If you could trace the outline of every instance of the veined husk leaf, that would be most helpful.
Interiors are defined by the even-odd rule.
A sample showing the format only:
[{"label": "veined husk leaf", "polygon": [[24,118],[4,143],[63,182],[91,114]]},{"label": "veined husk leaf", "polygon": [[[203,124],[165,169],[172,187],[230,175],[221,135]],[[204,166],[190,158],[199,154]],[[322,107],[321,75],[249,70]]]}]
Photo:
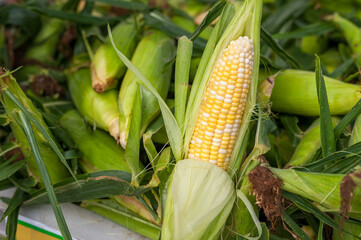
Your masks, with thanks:
[{"label": "veined husk leaf", "polygon": [[183,239],[217,239],[232,208],[235,200],[235,193],[234,184],[230,176],[223,170],[205,161],[190,159],[178,161],[169,182],[166,206],[162,229],[162,239]]},{"label": "veined husk leaf", "polygon": [[[246,140],[245,138],[249,123],[256,101],[256,95],[258,80],[258,74],[260,51],[260,27],[262,4],[262,0],[249,0],[242,3],[241,7],[234,3],[230,6],[235,12],[234,16],[227,26],[214,49],[210,57],[206,55],[208,46],[206,49],[197,72],[187,105],[185,121],[185,127],[184,154],[187,154],[188,148],[200,108],[203,95],[212,72],[215,66],[217,61],[223,53],[223,50],[228,46],[231,41],[236,39],[241,36],[247,36],[253,41],[254,47],[254,57],[253,72],[245,109],[243,115],[237,140],[234,147],[230,161],[228,171],[233,175],[235,170],[239,168],[245,149]],[[228,5],[221,16],[221,19],[214,29],[212,34],[217,35],[220,31],[217,26],[230,20],[222,20],[226,17]],[[209,41],[213,40],[212,35]]]},{"label": "veined husk leaf", "polygon": [[[272,106],[272,110],[281,112],[306,116],[319,116],[320,113],[318,101],[315,77],[315,72],[288,69],[281,72],[275,76],[274,86],[271,97]],[[347,83],[331,78],[324,76],[330,111],[331,115],[340,115],[348,113],[361,97],[361,86]]]},{"label": "veined husk leaf", "polygon": [[[298,171],[291,169],[284,169],[270,168],[273,174],[283,181],[282,189],[299,195],[309,199],[317,203],[321,210],[329,212],[338,212],[340,209],[341,196],[340,195],[340,185],[342,180],[345,175],[341,174],[332,174]],[[361,188],[356,187],[354,191],[354,195],[350,212],[350,214],[354,214],[361,215]]]},{"label": "veined husk leaf", "polygon": [[68,87],[74,103],[77,108],[82,115],[85,119],[96,127],[100,128],[107,131],[117,140],[119,140],[119,128],[118,124],[119,118],[119,113],[117,95],[117,90],[110,90],[102,94],[99,94],[93,90],[91,83],[91,77],[90,70],[87,66],[86,68],[80,68],[68,74]]},{"label": "veined husk leaf", "polygon": [[[142,72],[163,99],[165,99],[169,89],[172,71],[172,66],[170,63],[175,53],[174,41],[162,32],[156,31],[149,31],[146,35],[139,43],[132,58],[132,63],[138,68],[142,70]],[[119,120],[120,138],[121,145],[125,148],[127,142],[131,120],[133,107],[135,99],[135,94],[139,86],[136,74],[133,73],[132,70],[128,70],[123,80],[119,94],[119,104],[120,116]],[[156,98],[146,89],[141,87],[142,105],[141,136],[148,125],[156,116],[159,112],[159,106]]]},{"label": "veined husk leaf", "polygon": [[356,119],[354,125],[353,130],[352,128],[352,133],[350,138],[348,146],[350,146],[359,142],[361,142],[361,115],[359,115]]}]

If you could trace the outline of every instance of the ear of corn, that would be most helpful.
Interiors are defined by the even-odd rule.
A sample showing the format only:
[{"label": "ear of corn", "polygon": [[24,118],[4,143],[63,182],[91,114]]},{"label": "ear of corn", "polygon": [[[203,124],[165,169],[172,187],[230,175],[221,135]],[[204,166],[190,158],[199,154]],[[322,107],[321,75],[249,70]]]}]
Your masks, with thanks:
[{"label": "ear of corn", "polygon": [[[175,52],[174,41],[163,33],[158,31],[149,31],[146,35],[139,43],[132,58],[132,63],[139,68],[163,98],[167,95],[171,79],[172,67],[169,63],[173,59]],[[123,80],[119,94],[119,101],[120,117],[119,121],[120,137],[120,142],[123,147],[125,147],[127,141],[134,102],[135,98],[135,94],[139,86],[136,79],[136,75],[132,71],[128,70]],[[156,99],[149,91],[142,87],[141,86],[142,104],[142,109],[141,136],[148,125],[155,117],[159,111],[159,107]]]},{"label": "ear of corn", "polygon": [[119,111],[117,101],[117,90],[111,90],[101,94],[96,93],[91,86],[91,77],[89,68],[80,68],[68,74],[68,87],[74,103],[77,108],[84,118],[89,122],[93,124],[97,127],[108,131],[118,142],[119,138]]},{"label": "ear of corn", "polygon": [[[195,78],[187,105],[184,128],[185,132],[185,147],[190,149],[183,150],[186,160],[178,161],[169,182],[162,228],[162,239],[218,239],[222,229],[232,209],[235,199],[235,191],[230,174],[233,175],[238,168],[240,163],[235,159],[243,154],[241,148],[255,99],[255,93],[258,79],[260,18],[262,6],[262,1],[255,0],[253,1],[244,1],[242,6],[227,4],[208,42]],[[213,156],[211,151],[216,152]],[[228,174],[224,169],[229,170]]]},{"label": "ear of corn", "polygon": [[[306,172],[296,171],[292,169],[284,169],[270,168],[273,174],[283,181],[282,189],[299,195],[309,199],[317,203],[321,210],[331,212],[338,212],[340,209],[341,196],[340,198],[340,185],[342,180],[345,175],[339,174],[333,174]],[[351,216],[354,215],[361,216],[361,204],[360,200],[361,194],[361,188],[356,187],[354,191],[354,195],[350,212]]]},{"label": "ear of corn", "polygon": [[327,19],[332,21],[340,28],[343,33],[345,38],[346,38],[347,42],[353,53],[356,61],[356,65],[361,68],[361,43],[360,45],[361,39],[361,29],[358,28],[355,24],[348,20],[340,16],[339,14],[335,13],[334,15],[330,16],[327,17]]},{"label": "ear of corn", "polygon": [[92,172],[98,170],[120,170],[128,172],[131,172],[129,167],[124,159],[124,150],[117,144],[115,140],[106,133],[101,130],[93,130],[88,127],[80,115],[76,110],[70,110],[64,114],[60,120],[61,125],[65,128],[76,145],[81,152],[82,156],[80,163],[87,172]]},{"label": "ear of corn", "polygon": [[[288,69],[283,71],[275,76],[274,85],[271,96],[272,110],[286,113],[303,115],[304,116],[319,116],[319,108],[315,78],[315,73],[306,71]],[[342,82],[341,81],[324,76],[330,111],[331,115],[339,115],[348,113],[361,97],[361,86]]]},{"label": "ear of corn", "polygon": [[[10,120],[10,127],[17,141],[20,145],[21,150],[27,162],[27,168],[31,176],[32,176],[42,185],[43,183],[42,178],[29,144],[20,124],[20,120],[16,113],[21,111],[19,107],[3,92],[6,89],[11,92],[41,125],[53,139],[53,136],[45,122],[41,114],[34,105],[28,98],[17,83],[15,79],[10,75],[6,77],[1,77],[2,71],[0,71],[0,100],[5,110],[7,118]],[[35,138],[37,142],[41,154],[52,182],[55,183],[65,178],[69,177],[69,173],[65,166],[61,162],[58,158],[57,154],[53,151],[50,145],[44,136],[38,131],[34,131]],[[37,128],[32,124],[35,130]]]},{"label": "ear of corn", "polygon": [[[126,70],[126,67],[123,62],[118,59],[117,55],[110,42],[109,41],[106,43],[101,45],[97,50],[93,58],[91,67],[92,83],[93,88],[96,92],[101,93],[109,89],[115,88],[117,86],[119,78],[123,76]],[[133,19],[128,19],[127,21],[123,21],[120,23],[113,29],[112,34],[117,48],[127,57],[131,57],[136,46],[139,32],[139,27]]]},{"label": "ear of corn", "polygon": [[[320,121],[318,118],[307,130],[304,135],[302,139],[298,145],[292,157],[288,163],[287,165],[292,166],[302,166],[308,163],[312,160],[315,155],[317,151],[321,146],[320,129]],[[339,121],[339,119],[335,117],[332,118],[333,126],[335,127]]]}]

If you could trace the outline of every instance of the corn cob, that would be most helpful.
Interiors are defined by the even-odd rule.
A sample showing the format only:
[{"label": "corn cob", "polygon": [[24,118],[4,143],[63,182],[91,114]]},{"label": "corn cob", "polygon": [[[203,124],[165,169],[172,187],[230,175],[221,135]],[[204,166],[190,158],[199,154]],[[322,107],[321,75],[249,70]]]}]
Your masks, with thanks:
[{"label": "corn cob", "polygon": [[[12,131],[15,136],[17,141],[20,145],[21,150],[27,162],[27,168],[31,176],[35,178],[40,185],[43,185],[43,181],[39,169],[32,152],[31,153],[30,145],[23,131],[16,113],[22,110],[3,92],[6,90],[10,91],[32,115],[46,131],[48,135],[54,139],[53,136],[45,122],[41,114],[30,100],[25,94],[12,76],[2,77],[2,72],[0,69],[0,100],[4,107],[7,116],[10,121],[10,126]],[[52,182],[55,183],[68,177],[69,177],[69,173],[65,166],[61,162],[58,157],[49,144],[48,140],[38,131],[34,131],[36,141],[37,141],[40,152],[43,159]],[[33,123],[32,126],[35,130],[36,128]]]},{"label": "corn cob", "polygon": [[80,68],[71,73],[71,70],[68,74],[68,87],[74,103],[77,108],[84,118],[88,121],[92,123],[97,127],[107,131],[118,141],[119,139],[119,128],[118,124],[119,118],[119,111],[117,103],[117,90],[110,90],[102,94],[99,94],[92,89],[91,82],[90,68]]},{"label": "corn cob", "polygon": [[188,158],[207,161],[220,167],[226,170],[236,140],[242,118],[249,89],[253,68],[253,41],[246,36],[241,36],[236,40],[232,41],[226,49],[214,68],[204,96],[189,149]]},{"label": "corn cob", "polygon": [[[117,59],[117,55],[110,42],[109,41],[99,47],[94,55],[92,62],[91,68],[92,84],[93,88],[96,92],[101,93],[109,89],[115,88],[117,86],[119,78],[121,78],[125,72],[126,68],[123,62]],[[116,46],[126,57],[131,57],[136,46],[139,29],[136,25],[135,21],[131,19],[127,21],[123,21],[114,28],[112,32]]]},{"label": "corn cob", "polygon": [[[319,116],[319,106],[314,72],[303,71],[299,70],[292,70],[288,69],[275,76],[274,82],[274,86],[271,97],[272,106],[272,110],[286,113],[303,115],[304,116]],[[331,115],[340,115],[345,114],[351,110],[351,109],[361,97],[361,86],[358,85],[345,83],[335,79],[324,76],[326,86],[330,111]]]},{"label": "corn cob", "polygon": [[[175,49],[173,40],[160,31],[149,31],[146,35],[139,43],[132,58],[132,63],[139,68],[159,93],[162,98],[165,98],[168,92],[171,78],[172,67],[167,65],[175,55]],[[135,94],[139,86],[136,79],[136,75],[130,70],[128,70],[123,80],[119,94],[119,104],[120,116],[119,120],[120,140],[120,144],[125,148],[127,141],[135,98]],[[159,111],[159,107],[156,98],[147,90],[142,87],[141,89],[142,99],[142,111],[141,134],[143,133],[148,125],[155,117]]]}]

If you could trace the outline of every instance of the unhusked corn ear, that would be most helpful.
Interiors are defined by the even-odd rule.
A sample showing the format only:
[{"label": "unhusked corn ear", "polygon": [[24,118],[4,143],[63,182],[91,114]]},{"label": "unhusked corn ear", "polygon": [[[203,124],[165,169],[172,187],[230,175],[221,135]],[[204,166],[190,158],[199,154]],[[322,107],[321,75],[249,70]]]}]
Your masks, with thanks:
[{"label": "unhusked corn ear", "polygon": [[225,50],[215,66],[212,73],[202,101],[200,110],[192,137],[191,143],[189,147],[188,158],[207,161],[220,167],[226,169],[234,147],[237,137],[245,106],[253,69],[253,61],[254,49],[252,40],[246,36],[242,36],[231,42]]}]

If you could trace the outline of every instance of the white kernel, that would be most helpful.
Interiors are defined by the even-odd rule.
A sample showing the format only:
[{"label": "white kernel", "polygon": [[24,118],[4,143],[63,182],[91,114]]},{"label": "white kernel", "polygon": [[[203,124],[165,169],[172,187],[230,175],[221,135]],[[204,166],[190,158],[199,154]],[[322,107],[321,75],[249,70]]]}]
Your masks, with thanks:
[{"label": "white kernel", "polygon": [[210,114],[209,114],[205,112],[202,113],[203,117],[207,118],[210,117]]},{"label": "white kernel", "polygon": [[197,138],[196,139],[196,143],[202,144],[203,142],[201,139]]},{"label": "white kernel", "polygon": [[244,74],[243,73],[239,73],[237,76],[238,78],[243,79],[244,78]]},{"label": "white kernel", "polygon": [[207,126],[207,122],[205,121],[201,121],[201,124],[205,126]]},{"label": "white kernel", "polygon": [[243,53],[244,52],[240,53],[240,57],[242,57],[242,58],[246,55]]},{"label": "white kernel", "polygon": [[239,60],[242,64],[244,61],[245,61],[243,57],[240,57]]},{"label": "white kernel", "polygon": [[217,161],[215,160],[209,160],[210,163],[215,165],[216,163],[217,165]]},{"label": "white kernel", "polygon": [[240,123],[240,119],[236,119],[235,122],[236,123]]},{"label": "white kernel", "polygon": [[212,145],[216,147],[218,147],[222,144],[216,142],[212,142]]},{"label": "white kernel", "polygon": [[237,131],[232,131],[231,135],[233,136],[237,135]]},{"label": "white kernel", "polygon": [[215,95],[216,95],[216,91],[214,90],[210,90],[210,94]]},{"label": "white kernel", "polygon": [[194,144],[196,143],[195,140],[191,140],[191,143]]},{"label": "white kernel", "polygon": [[224,97],[219,95],[215,95],[215,98],[218,100],[223,101],[224,99]]},{"label": "white kernel", "polygon": [[214,134],[211,132],[205,131],[205,135],[212,137]]},{"label": "white kernel", "polygon": [[228,85],[227,88],[230,89],[235,89],[235,86],[233,85]]},{"label": "white kernel", "polygon": [[193,159],[195,157],[194,154],[189,154],[189,158]]},{"label": "white kernel", "polygon": [[228,158],[225,158],[225,162],[229,162],[230,158],[226,157]]},{"label": "white kernel", "polygon": [[247,83],[243,83],[242,87],[245,88],[249,87],[248,86],[248,84]]},{"label": "white kernel", "polygon": [[215,129],[215,133],[218,134],[223,134],[223,130]]},{"label": "white kernel", "polygon": [[231,133],[232,131],[233,130],[229,128],[225,128],[224,132],[227,133]]},{"label": "white kernel", "polygon": [[221,139],[217,138],[213,138],[213,143],[220,143],[221,141]]},{"label": "white kernel", "polygon": [[244,98],[243,102],[245,103],[246,102],[246,98]]},{"label": "white kernel", "polygon": [[243,68],[239,68],[238,71],[240,73],[244,73],[245,69]]},{"label": "white kernel", "polygon": [[219,153],[222,154],[227,154],[227,150],[225,149],[219,149]]},{"label": "white kernel", "polygon": [[232,98],[233,96],[234,95],[227,94],[226,93],[225,98]]},{"label": "white kernel", "polygon": [[223,81],[218,82],[221,84],[219,85],[226,86],[227,86],[227,82]]},{"label": "white kernel", "polygon": [[226,123],[225,128],[232,128],[233,126],[233,124],[227,124]]},{"label": "white kernel", "polygon": [[225,103],[232,103],[232,99],[226,98],[224,100]]},{"label": "white kernel", "polygon": [[213,84],[215,85],[219,85],[219,82],[218,81],[214,81]]},{"label": "white kernel", "polygon": [[234,125],[233,123],[233,128],[237,128],[241,125],[239,123],[235,123]]},{"label": "white kernel", "polygon": [[233,56],[231,55],[229,55],[228,58],[228,60],[231,60],[229,61],[233,60]]},{"label": "white kernel", "polygon": [[246,65],[247,64],[249,63],[249,59],[247,57],[245,60]]},{"label": "white kernel", "polygon": [[227,64],[225,62],[221,60],[220,62],[221,66],[225,66]]}]

